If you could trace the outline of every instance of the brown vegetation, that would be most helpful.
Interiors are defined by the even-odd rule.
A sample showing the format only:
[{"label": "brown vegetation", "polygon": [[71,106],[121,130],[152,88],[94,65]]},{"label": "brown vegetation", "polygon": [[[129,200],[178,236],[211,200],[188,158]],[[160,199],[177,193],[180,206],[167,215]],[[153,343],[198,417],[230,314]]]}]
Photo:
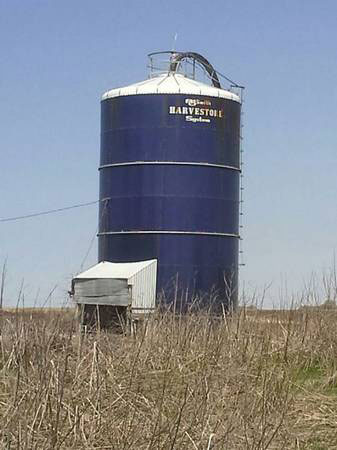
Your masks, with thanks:
[{"label": "brown vegetation", "polygon": [[336,370],[337,342],[336,312],[310,309],[273,312],[263,312],[252,309],[242,309],[236,315],[215,320],[203,313],[174,318],[172,314],[153,317],[141,326],[135,338],[101,332],[80,337],[73,311],[13,311],[2,317],[0,356],[0,447],[6,449],[248,449],[337,449],[337,381]]}]

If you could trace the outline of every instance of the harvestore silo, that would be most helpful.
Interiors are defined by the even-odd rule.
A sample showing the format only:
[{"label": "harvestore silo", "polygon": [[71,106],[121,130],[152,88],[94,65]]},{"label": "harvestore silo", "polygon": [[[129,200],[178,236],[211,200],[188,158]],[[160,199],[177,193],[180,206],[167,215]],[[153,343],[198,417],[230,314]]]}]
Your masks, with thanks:
[{"label": "harvestore silo", "polygon": [[[194,296],[210,299],[219,305],[235,306],[237,299],[238,281],[240,175],[240,96],[230,90],[222,89],[216,72],[206,59],[195,53],[164,52],[168,61],[167,69],[152,66],[152,72],[147,80],[128,86],[110,90],[103,95],[101,105],[100,209],[99,216],[99,261],[130,262],[157,259],[158,263],[157,294],[164,292],[167,301],[172,301],[174,293],[188,301]],[[209,76],[210,83],[197,81],[195,74],[196,66],[202,67]],[[191,69],[189,74],[181,72],[185,62]],[[157,54],[150,54],[150,61],[156,61]]]}]

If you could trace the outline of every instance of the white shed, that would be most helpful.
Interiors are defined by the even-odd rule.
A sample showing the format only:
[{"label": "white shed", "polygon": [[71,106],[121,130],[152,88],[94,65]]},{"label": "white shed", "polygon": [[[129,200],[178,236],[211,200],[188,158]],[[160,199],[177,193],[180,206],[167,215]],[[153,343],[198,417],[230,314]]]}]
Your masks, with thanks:
[{"label": "white shed", "polygon": [[150,312],[155,309],[156,291],[157,259],[144,261],[124,263],[116,263],[104,261],[75,276],[72,282],[72,292],[75,303],[85,305],[130,306],[135,313],[143,313]]}]

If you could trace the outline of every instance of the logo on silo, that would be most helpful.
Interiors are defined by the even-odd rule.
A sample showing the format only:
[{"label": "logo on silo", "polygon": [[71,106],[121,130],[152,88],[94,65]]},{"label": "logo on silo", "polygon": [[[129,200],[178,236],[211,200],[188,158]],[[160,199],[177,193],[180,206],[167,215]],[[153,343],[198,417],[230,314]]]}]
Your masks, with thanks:
[{"label": "logo on silo", "polygon": [[185,103],[189,106],[192,107],[200,105],[211,106],[211,101],[207,100],[193,99],[185,99]]},{"label": "logo on silo", "polygon": [[169,114],[180,115],[185,115],[185,121],[189,122],[198,123],[203,122],[210,123],[212,119],[216,118],[221,119],[224,117],[223,110],[211,108],[212,105],[210,100],[206,100],[186,98],[185,101],[186,106],[169,106]]}]

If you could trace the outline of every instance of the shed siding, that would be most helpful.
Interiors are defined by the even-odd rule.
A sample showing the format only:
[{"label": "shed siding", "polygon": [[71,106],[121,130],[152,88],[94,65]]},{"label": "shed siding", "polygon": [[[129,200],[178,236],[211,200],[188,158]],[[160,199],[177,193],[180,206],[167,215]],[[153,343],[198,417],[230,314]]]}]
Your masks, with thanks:
[{"label": "shed siding", "polygon": [[143,310],[147,311],[155,308],[156,294],[156,285],[157,265],[157,261],[153,261],[150,265],[144,268],[134,275],[129,278],[129,284],[132,285],[132,309],[138,311]]},{"label": "shed siding", "polygon": [[112,279],[74,279],[74,299],[76,303],[85,304],[111,305],[122,306],[128,306],[131,302],[129,293],[127,280]]}]

